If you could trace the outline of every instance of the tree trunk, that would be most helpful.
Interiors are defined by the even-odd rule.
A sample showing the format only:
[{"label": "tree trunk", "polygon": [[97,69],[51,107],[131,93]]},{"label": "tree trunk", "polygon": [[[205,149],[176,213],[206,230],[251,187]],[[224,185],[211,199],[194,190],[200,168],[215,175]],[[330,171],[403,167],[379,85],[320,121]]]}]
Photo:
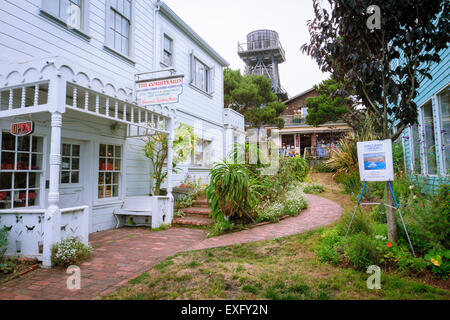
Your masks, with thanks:
[{"label": "tree trunk", "polygon": [[387,216],[388,236],[388,240],[392,242],[397,242],[397,227],[395,213],[393,208],[394,204],[394,200],[388,182],[386,182],[385,185],[385,190],[387,197],[387,204],[389,205],[387,208]]},{"label": "tree trunk", "polygon": [[161,181],[158,179],[157,178],[155,185],[154,195],[156,196],[160,196],[161,192]]}]

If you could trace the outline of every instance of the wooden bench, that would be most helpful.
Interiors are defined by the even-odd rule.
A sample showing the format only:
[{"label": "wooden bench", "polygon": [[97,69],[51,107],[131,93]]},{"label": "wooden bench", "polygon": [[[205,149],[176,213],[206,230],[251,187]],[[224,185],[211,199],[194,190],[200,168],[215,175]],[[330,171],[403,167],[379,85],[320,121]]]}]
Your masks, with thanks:
[{"label": "wooden bench", "polygon": [[[125,216],[125,226],[132,226],[136,227],[143,226],[150,226],[153,228],[159,228],[164,221],[161,212],[156,212],[158,207],[156,204],[156,199],[153,197],[144,197],[129,197],[125,198],[122,208],[114,210],[114,215],[117,221],[116,228],[119,228],[120,224],[119,216]],[[128,219],[135,217],[145,217],[145,223],[128,223]],[[151,223],[148,222],[149,218],[151,218]]]}]

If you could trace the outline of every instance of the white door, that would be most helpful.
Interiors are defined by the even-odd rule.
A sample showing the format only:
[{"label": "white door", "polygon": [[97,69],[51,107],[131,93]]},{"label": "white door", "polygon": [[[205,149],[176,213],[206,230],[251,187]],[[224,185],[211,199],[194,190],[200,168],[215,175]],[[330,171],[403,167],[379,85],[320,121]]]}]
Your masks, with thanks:
[{"label": "white door", "polygon": [[89,204],[83,199],[86,199],[85,195],[86,183],[85,178],[85,173],[88,169],[85,159],[85,144],[83,141],[63,139],[61,150],[62,158],[60,180],[60,208],[68,208],[80,206]]}]

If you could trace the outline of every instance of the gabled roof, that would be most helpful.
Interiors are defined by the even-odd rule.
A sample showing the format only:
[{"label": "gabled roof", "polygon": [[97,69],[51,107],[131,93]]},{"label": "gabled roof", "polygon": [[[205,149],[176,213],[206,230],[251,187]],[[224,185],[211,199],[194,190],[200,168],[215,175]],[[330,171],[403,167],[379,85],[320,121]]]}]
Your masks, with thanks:
[{"label": "gabled roof", "polygon": [[224,67],[228,67],[229,63],[220,55],[205,41],[189,26],[185,22],[167,5],[162,1],[160,1],[160,10],[162,14],[166,17],[176,26],[182,31],[198,45],[207,53]]},{"label": "gabled roof", "polygon": [[286,104],[295,100],[303,96],[304,95],[305,95],[314,91],[316,89],[312,88],[295,96],[285,101],[282,102],[285,104]]}]

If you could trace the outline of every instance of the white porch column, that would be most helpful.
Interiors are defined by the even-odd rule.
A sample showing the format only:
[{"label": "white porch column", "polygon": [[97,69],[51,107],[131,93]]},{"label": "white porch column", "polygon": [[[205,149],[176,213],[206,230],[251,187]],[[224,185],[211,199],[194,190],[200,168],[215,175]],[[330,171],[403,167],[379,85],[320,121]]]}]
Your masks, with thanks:
[{"label": "white porch column", "polygon": [[168,158],[167,171],[168,169],[167,176],[167,195],[169,198],[170,203],[169,206],[169,210],[168,215],[169,215],[167,223],[172,223],[174,208],[174,200],[172,192],[173,192],[173,159],[174,157],[173,152],[174,132],[174,128],[175,116],[171,115],[169,119],[168,128],[169,133],[168,140]]},{"label": "white porch column", "polygon": [[226,133],[225,131],[226,140],[225,147],[226,145],[225,155],[226,159],[228,157],[230,153],[233,149],[234,145],[233,136],[233,129],[231,125],[226,125]]},{"label": "white porch column", "polygon": [[61,214],[59,206],[59,186],[61,159],[61,138],[62,114],[58,112],[53,112],[51,115],[51,134],[50,157],[49,187],[48,202],[48,207],[45,214],[44,237],[44,250],[43,267],[50,267],[51,263],[50,259],[51,255],[51,248],[55,243],[60,241],[61,227]]}]

